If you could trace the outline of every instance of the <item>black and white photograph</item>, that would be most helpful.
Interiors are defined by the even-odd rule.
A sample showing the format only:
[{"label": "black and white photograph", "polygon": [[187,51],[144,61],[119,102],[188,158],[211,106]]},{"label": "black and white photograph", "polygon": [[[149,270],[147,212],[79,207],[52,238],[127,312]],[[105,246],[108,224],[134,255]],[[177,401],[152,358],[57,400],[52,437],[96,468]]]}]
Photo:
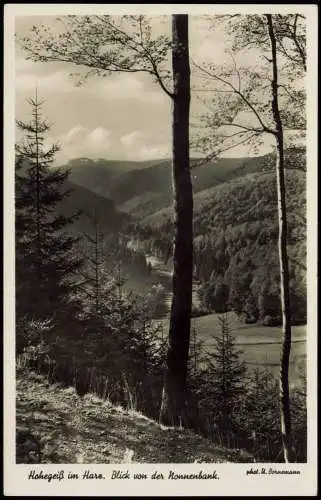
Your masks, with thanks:
[{"label": "black and white photograph", "polygon": [[[270,487],[281,494],[298,491],[316,491],[316,319],[316,186],[317,182],[316,103],[316,49],[310,45],[317,32],[317,12],[313,5],[209,6],[131,5],[121,6],[50,5],[7,5],[7,78],[8,100],[5,106],[5,219],[5,385],[6,422],[11,428],[7,442],[7,469],[18,467],[29,495],[46,485],[46,492],[84,495],[89,487],[108,496],[120,483],[129,496],[167,483],[172,490],[214,495],[230,488],[232,466],[248,488],[258,480],[259,497]],[[11,492],[17,486],[12,478],[7,488]]]}]

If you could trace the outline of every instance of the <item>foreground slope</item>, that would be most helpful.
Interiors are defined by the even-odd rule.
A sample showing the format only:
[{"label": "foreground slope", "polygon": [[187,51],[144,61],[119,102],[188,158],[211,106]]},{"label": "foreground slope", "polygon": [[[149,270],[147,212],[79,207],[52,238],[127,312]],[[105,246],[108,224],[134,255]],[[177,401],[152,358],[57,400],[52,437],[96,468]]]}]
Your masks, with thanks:
[{"label": "foreground slope", "polygon": [[207,440],[189,431],[165,427],[133,411],[126,411],[90,394],[83,397],[78,396],[73,388],[62,389],[55,385],[51,385],[41,376],[18,369],[17,373],[16,388],[17,394],[16,409],[17,463],[182,463],[205,462],[209,463],[240,462],[253,462],[252,457],[241,450],[230,450],[216,446]]}]

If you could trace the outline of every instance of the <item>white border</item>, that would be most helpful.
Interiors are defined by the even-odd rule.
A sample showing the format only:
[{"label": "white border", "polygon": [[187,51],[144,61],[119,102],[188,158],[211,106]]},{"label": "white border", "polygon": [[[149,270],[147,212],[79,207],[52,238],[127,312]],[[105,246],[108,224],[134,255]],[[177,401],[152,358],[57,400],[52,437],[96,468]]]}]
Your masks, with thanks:
[{"label": "white border", "polygon": [[[8,496],[54,496],[151,496],[155,495],[162,496],[277,496],[313,496],[317,494],[317,193],[317,42],[318,38],[317,5],[237,5],[194,5],[140,4],[108,5],[38,4],[6,4],[4,12],[4,357],[5,363],[4,386],[4,493]],[[276,465],[272,468],[301,470],[301,475],[270,475],[246,476],[247,464],[182,464],[176,465],[152,464],[113,465],[107,464],[93,465],[43,465],[31,466],[15,464],[15,348],[14,273],[15,269],[14,252],[14,139],[15,133],[14,118],[15,114],[14,97],[14,22],[15,16],[79,14],[123,14],[127,12],[153,15],[183,13],[194,15],[227,13],[283,13],[300,12],[307,17],[308,70],[307,75],[307,119],[308,123],[307,144],[307,206],[308,306],[307,346],[308,412],[308,464]],[[147,472],[162,471],[166,478],[168,470],[173,469],[177,472],[197,472],[201,469],[205,472],[217,471],[221,480],[158,480],[136,481],[132,480],[78,481],[47,482],[41,481],[28,481],[27,476],[31,469],[42,470],[49,473],[61,470],[79,472],[87,469],[108,476],[116,468]],[[271,464],[266,464],[268,470]]]}]

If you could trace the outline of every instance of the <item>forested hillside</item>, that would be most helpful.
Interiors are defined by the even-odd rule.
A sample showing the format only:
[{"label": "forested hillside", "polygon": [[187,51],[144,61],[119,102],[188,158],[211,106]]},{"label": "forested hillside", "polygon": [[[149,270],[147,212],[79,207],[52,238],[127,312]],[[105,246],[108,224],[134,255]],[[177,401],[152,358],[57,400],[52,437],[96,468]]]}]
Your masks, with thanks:
[{"label": "forested hillside", "polygon": [[[244,313],[248,321],[265,320],[267,324],[279,321],[280,313],[278,302],[278,261],[277,238],[278,237],[276,187],[274,172],[243,175],[214,187],[196,193],[194,201],[194,239],[195,277],[204,284],[200,292],[203,304],[206,308],[220,312],[230,307],[240,313]],[[291,169],[286,171],[288,222],[288,249],[290,258],[293,322],[305,322],[306,283],[305,279],[306,263],[306,220],[305,173],[300,169]],[[166,261],[171,257],[172,225],[172,210],[169,206],[145,218],[136,227],[140,239],[146,246],[148,252],[157,254]]]},{"label": "forested hillside", "polygon": [[[70,181],[103,196],[113,199],[118,208],[140,219],[170,205],[172,193],[171,160],[157,160],[142,162],[129,162],[83,159],[79,158],[70,161],[62,167],[70,169]],[[261,172],[273,169],[275,159],[273,154],[268,154],[263,156],[247,158],[219,158],[215,161],[204,164],[201,159],[192,159],[192,177],[194,193],[200,192],[225,182],[250,173]],[[301,148],[293,148],[287,151],[287,167],[305,171],[305,150]]]},{"label": "forested hillside", "polygon": [[69,217],[79,212],[79,216],[71,227],[74,232],[81,234],[85,232],[91,233],[93,229],[90,219],[96,213],[99,219],[102,229],[106,234],[121,230],[130,217],[126,214],[116,209],[114,201],[109,198],[100,196],[87,189],[67,180],[64,182],[64,190],[70,191],[70,195],[62,200],[56,207],[57,212]]},{"label": "forested hillside", "polygon": [[[151,179],[150,171],[153,172],[154,166],[158,169],[159,160],[141,161],[124,161],[99,159],[95,160],[88,158],[76,158],[68,161],[66,164],[61,166],[64,170],[69,170],[70,174],[69,178],[71,182],[90,190],[99,195],[113,198],[116,202],[120,202],[118,198],[126,200],[131,197],[131,188],[130,181],[135,179],[139,171],[138,179],[144,178],[144,170],[148,171],[146,174],[147,179]],[[135,188],[141,193],[144,185]]]},{"label": "forested hillside", "polygon": [[[255,322],[259,320],[265,324],[279,324],[280,312],[278,300],[278,271],[276,190],[274,169],[274,156],[270,154],[261,157],[240,159],[221,159],[214,163],[194,167],[193,173],[194,199],[194,233],[195,277],[201,284],[199,294],[203,310],[220,312],[232,309],[244,316],[246,321]],[[167,262],[172,256],[172,234],[171,178],[169,161],[141,162],[112,162],[82,159],[69,162],[70,176],[77,184],[67,181],[72,189],[71,196],[65,199],[61,205],[63,214],[70,215],[80,209],[83,213],[74,225],[74,231],[91,232],[93,228],[88,216],[96,209],[103,233],[126,232],[126,239],[133,238],[141,247],[141,251],[157,256]],[[293,322],[302,323],[306,322],[305,237],[306,232],[305,161],[305,148],[293,148],[286,151],[286,170],[288,225],[288,247],[290,262]],[[142,253],[135,258],[129,257],[130,250],[122,249],[124,265],[137,260],[127,271],[127,275],[136,282],[140,277],[151,286],[155,281],[149,279],[146,261]],[[105,193],[101,197],[97,192]],[[85,188],[79,184],[87,184]]]}]

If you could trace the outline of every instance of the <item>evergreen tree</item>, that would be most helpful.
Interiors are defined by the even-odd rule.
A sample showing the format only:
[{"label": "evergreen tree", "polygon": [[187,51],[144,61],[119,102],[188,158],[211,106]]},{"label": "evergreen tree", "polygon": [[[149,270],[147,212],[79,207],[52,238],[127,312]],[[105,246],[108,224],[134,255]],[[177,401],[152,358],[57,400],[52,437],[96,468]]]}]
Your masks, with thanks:
[{"label": "evergreen tree", "polygon": [[88,255],[86,255],[87,270],[82,274],[85,279],[83,286],[87,298],[86,302],[87,306],[93,316],[98,320],[101,315],[103,315],[103,306],[104,284],[106,281],[107,276],[104,267],[104,236],[100,226],[96,209],[95,208],[93,215],[94,216],[88,215],[93,227],[93,235],[88,234],[84,234],[84,238],[88,248],[89,247]]},{"label": "evergreen tree", "polygon": [[189,386],[199,377],[202,371],[202,364],[204,361],[203,351],[204,345],[204,341],[199,339],[197,334],[197,330],[194,318],[192,321],[191,337],[189,353],[188,374]]},{"label": "evergreen tree", "polygon": [[280,419],[278,406],[275,402],[277,399],[279,389],[277,380],[269,370],[265,369],[256,369],[251,374],[248,381],[246,392],[240,403],[237,418],[238,424],[247,441],[247,447],[255,456],[257,460],[264,458],[270,461],[279,461],[282,450],[282,446],[280,430]]},{"label": "evergreen tree", "polygon": [[[122,259],[126,258],[123,237],[119,234],[110,241],[103,234],[97,210],[90,217],[93,231],[84,235],[86,265],[81,273],[84,278],[80,295],[83,304],[82,315],[82,324],[86,333],[81,346],[74,344],[74,355],[78,373],[76,386],[80,392],[94,391],[101,395],[108,393],[110,399],[133,408],[140,408],[156,418],[156,410],[159,406],[164,358],[164,342],[157,342],[157,327],[152,324],[145,297],[140,299],[124,289],[125,280],[122,270]],[[109,270],[106,260],[107,253],[114,261],[113,271]]]},{"label": "evergreen tree", "polygon": [[222,431],[227,431],[231,430],[235,409],[240,401],[242,395],[245,389],[245,385],[246,367],[244,362],[240,360],[241,351],[237,350],[235,343],[235,339],[231,334],[227,313],[218,317],[220,326],[221,334],[214,337],[215,343],[215,349],[208,357],[208,366],[204,376],[205,380],[204,388],[205,396],[202,406],[206,403],[213,411],[216,423]]},{"label": "evergreen tree", "polygon": [[[16,260],[16,306],[18,323],[26,323],[32,320],[53,320],[53,325],[57,326],[67,322],[75,315],[76,302],[73,298],[74,282],[73,277],[81,262],[75,255],[75,245],[77,240],[69,235],[66,229],[76,218],[59,215],[57,208],[59,204],[70,192],[63,188],[70,172],[51,168],[56,154],[60,150],[59,145],[54,144],[47,149],[45,145],[50,126],[47,120],[42,118],[41,112],[43,101],[39,100],[36,92],[35,97],[28,99],[32,112],[30,122],[17,121],[17,127],[23,134],[23,138],[16,146]],[[19,339],[18,348],[23,346],[25,340]]]}]

